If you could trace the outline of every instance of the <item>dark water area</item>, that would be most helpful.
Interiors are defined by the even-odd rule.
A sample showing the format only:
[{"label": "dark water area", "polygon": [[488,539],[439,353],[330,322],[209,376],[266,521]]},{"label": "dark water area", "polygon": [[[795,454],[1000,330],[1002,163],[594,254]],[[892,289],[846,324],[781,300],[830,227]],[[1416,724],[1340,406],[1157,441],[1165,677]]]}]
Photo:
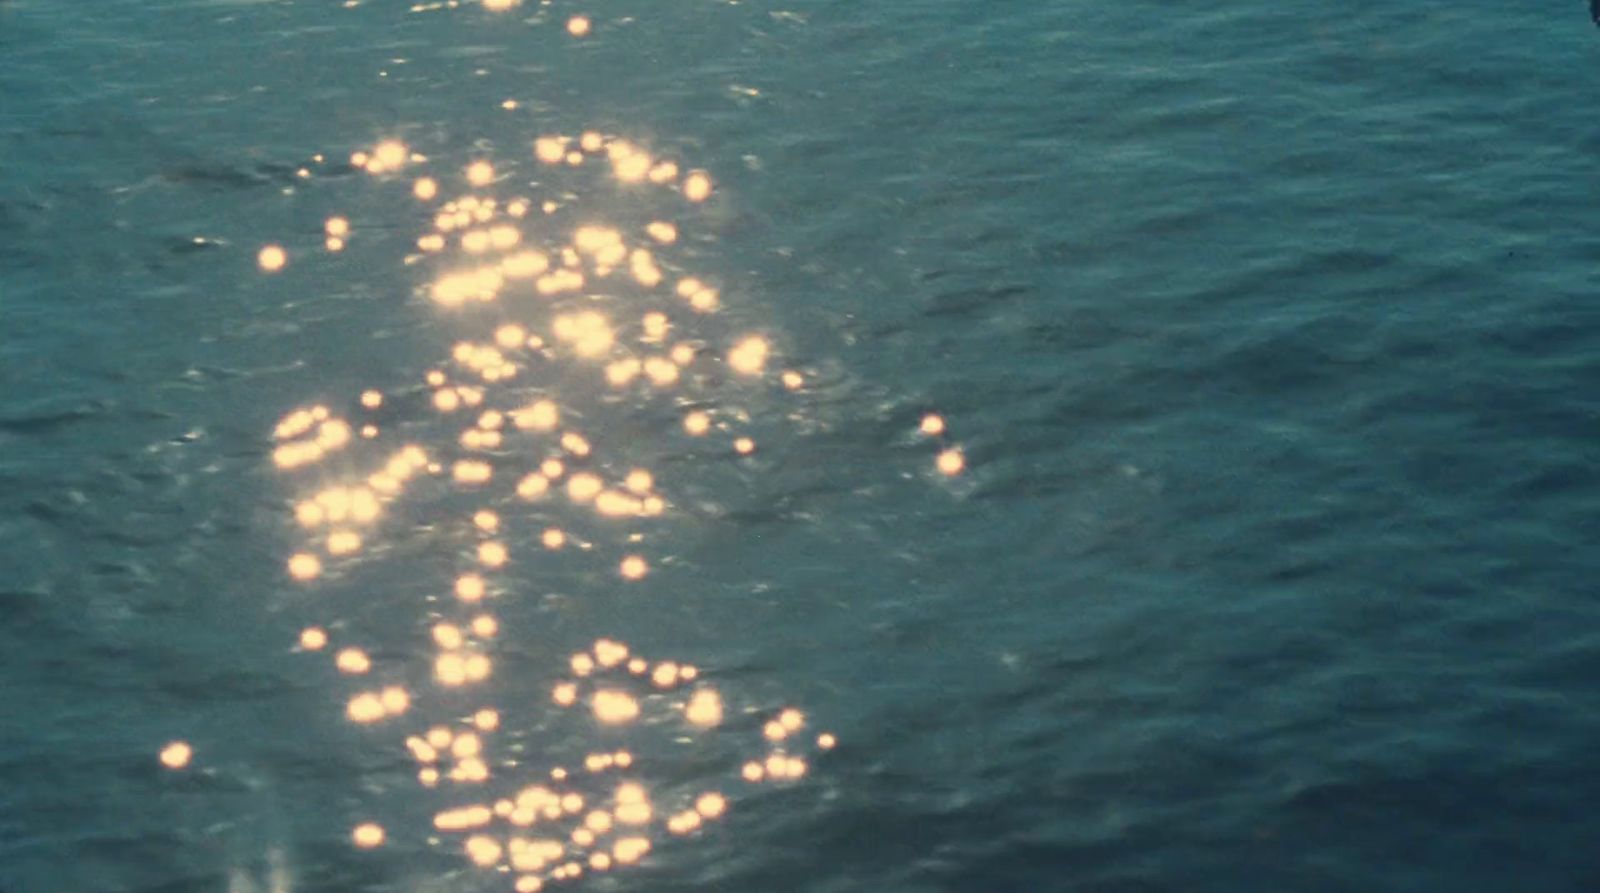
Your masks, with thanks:
[{"label": "dark water area", "polygon": [[[516,873],[474,866],[432,816],[455,802],[503,798],[618,735],[550,704],[571,655],[603,637],[696,665],[729,704],[729,721],[702,747],[651,721],[629,743],[654,794],[725,790],[729,816],[689,836],[653,831],[644,864],[545,887],[623,891],[1590,891],[1599,889],[1600,617],[1600,40],[1583,4],[1245,2],[1195,10],[1168,3],[530,0],[504,13],[469,5],[294,0],[0,1],[0,892],[512,891]],[[380,426],[450,456],[460,424],[430,410],[424,378],[489,319],[433,305],[426,264],[401,263],[432,216],[409,192],[424,167],[451,197],[465,192],[457,171],[488,157],[505,192],[557,196],[576,222],[682,212],[673,262],[719,284],[723,309],[680,325],[717,345],[754,330],[807,382],[793,394],[741,384],[713,359],[703,392],[616,398],[590,375],[509,386],[554,392],[600,451],[652,467],[670,509],[635,540],[564,503],[498,500],[513,558],[495,577],[495,675],[467,697],[434,686],[432,624],[451,614],[450,580],[474,559],[462,522],[479,503],[444,474],[415,500],[390,505],[356,557],[333,559],[316,587],[288,579],[284,560],[307,545],[293,507],[335,474],[275,469],[273,428],[289,411],[318,402],[355,415],[364,388],[384,391]],[[532,154],[535,137],[591,128],[712,173],[716,193],[694,208],[608,187],[568,194]],[[424,790],[403,739],[492,703],[501,717],[489,781]],[[760,718],[792,704],[839,740],[793,784],[741,784],[737,765],[763,749]],[[409,714],[374,726],[347,720],[347,700],[367,684],[295,644],[315,624],[413,691]],[[429,159],[397,177],[370,176],[346,159],[393,138]],[[595,548],[540,553],[538,529],[563,524]],[[613,570],[630,541],[652,562],[648,577],[625,584]],[[683,437],[678,415],[702,407],[718,420],[715,438]],[[169,771],[156,757],[170,740],[193,745],[192,765]],[[351,827],[373,820],[388,832],[383,848],[353,847]],[[948,478],[934,468],[940,445],[960,447],[968,467]],[[349,218],[349,249],[325,250],[324,220]],[[281,274],[257,268],[266,244],[289,251]],[[917,432],[930,411],[950,426],[939,445]],[[726,443],[737,432],[761,445],[743,460]]]}]

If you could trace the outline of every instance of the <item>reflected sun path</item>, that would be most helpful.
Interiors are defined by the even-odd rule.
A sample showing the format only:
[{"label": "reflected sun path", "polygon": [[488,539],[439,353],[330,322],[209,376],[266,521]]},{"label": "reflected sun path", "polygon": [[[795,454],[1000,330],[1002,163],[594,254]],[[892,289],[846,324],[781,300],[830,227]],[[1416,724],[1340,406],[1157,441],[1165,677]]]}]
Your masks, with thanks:
[{"label": "reflected sun path", "polygon": [[[504,736],[509,726],[527,724],[481,692],[497,671],[496,645],[514,632],[495,607],[516,597],[507,573],[536,554],[574,553],[623,588],[655,572],[650,534],[673,517],[672,476],[638,461],[639,445],[609,436],[603,412],[670,417],[669,435],[746,462],[760,450],[742,403],[804,396],[808,373],[783,364],[772,334],[724,325],[725,299],[712,277],[690,271],[675,256],[690,225],[675,219],[713,201],[713,178],[617,136],[593,132],[538,136],[523,159],[474,158],[449,171],[395,140],[352,153],[349,163],[416,204],[419,229],[402,259],[420,299],[478,336],[461,340],[412,383],[360,390],[343,405],[313,404],[290,409],[273,429],[271,458],[294,495],[286,525],[300,542],[283,564],[291,584],[305,588],[356,573],[384,535],[384,524],[409,498],[467,504],[440,524],[457,565],[422,611],[419,642],[368,642],[340,623],[313,623],[300,631],[297,650],[330,663],[349,683],[345,719],[374,730],[412,762],[416,785],[440,800],[429,828],[401,828],[375,814],[350,828],[352,847],[380,848],[403,836],[458,849],[476,867],[503,873],[519,893],[638,863],[665,839],[693,837],[732,810],[739,786],[797,783],[839,742],[795,706],[747,706],[692,663],[643,655],[622,641],[600,637],[560,661],[544,710],[564,716],[573,737],[596,744],[577,759],[538,767]],[[338,255],[364,248],[361,227],[347,216],[331,216],[317,248],[260,245],[256,263],[263,275],[288,275],[304,251]],[[691,747],[722,765],[720,781],[701,771],[692,785],[650,774],[670,746]],[[937,448],[931,472],[954,477],[967,469],[961,448],[947,443],[945,419],[927,414],[916,432]],[[160,758],[174,772],[190,766],[192,748],[172,741]],[[601,222],[594,212],[600,206],[627,220]],[[538,180],[516,176],[522,164],[533,164]]]}]

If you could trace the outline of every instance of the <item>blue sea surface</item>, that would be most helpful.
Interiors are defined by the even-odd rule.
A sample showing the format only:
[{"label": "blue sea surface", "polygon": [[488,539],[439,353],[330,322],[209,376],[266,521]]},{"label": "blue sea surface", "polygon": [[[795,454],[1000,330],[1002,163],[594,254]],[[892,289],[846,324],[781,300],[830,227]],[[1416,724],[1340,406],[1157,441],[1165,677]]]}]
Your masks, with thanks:
[{"label": "blue sea surface", "polygon": [[[711,172],[717,192],[684,226],[681,257],[723,290],[717,332],[766,332],[778,364],[805,370],[801,392],[703,404],[731,420],[744,408],[760,450],[747,461],[684,438],[647,405],[567,396],[598,443],[653,462],[672,510],[646,541],[653,571],[639,584],[518,542],[495,601],[502,629],[489,689],[510,741],[481,797],[514,796],[519,770],[588,743],[555,734],[549,692],[574,652],[603,637],[694,664],[749,716],[794,704],[840,741],[792,785],[730,786],[728,820],[690,836],[660,835],[642,866],[571,882],[600,892],[1600,891],[1600,38],[1583,3],[993,0],[554,0],[510,9],[381,0],[0,0],[0,891],[10,893],[510,892],[514,875],[475,867],[430,822],[437,807],[396,734],[346,720],[353,682],[295,642],[318,624],[416,685],[415,728],[457,716],[422,696],[433,654],[427,633],[464,551],[452,497],[395,507],[360,556],[311,589],[285,576],[303,482],[273,468],[273,426],[293,408],[385,389],[400,430],[432,418],[420,382],[474,326],[429,304],[420,268],[395,262],[429,221],[403,183],[386,187],[344,160],[384,139],[402,139],[440,171],[492,156],[512,187],[536,182],[535,136],[597,129]],[[655,785],[687,789],[723,778],[662,739],[637,748],[673,766]],[[918,423],[938,412],[968,467],[946,478]],[[382,849],[352,847],[351,827],[375,819],[388,830]],[[193,765],[171,772],[156,757],[174,739],[193,745]],[[352,220],[348,251],[323,250],[328,216]],[[629,210],[607,192],[576,206],[597,219]],[[286,246],[290,266],[264,276],[257,249]]]}]

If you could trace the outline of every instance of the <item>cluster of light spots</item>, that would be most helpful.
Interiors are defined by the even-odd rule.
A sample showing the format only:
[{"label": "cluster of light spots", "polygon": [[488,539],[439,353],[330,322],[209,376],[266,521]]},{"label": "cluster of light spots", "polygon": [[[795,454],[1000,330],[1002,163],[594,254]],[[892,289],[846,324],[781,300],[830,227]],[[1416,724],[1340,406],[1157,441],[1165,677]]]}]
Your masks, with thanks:
[{"label": "cluster of light spots", "polygon": [[[294,410],[274,429],[273,462],[285,471],[321,464],[294,480],[317,479],[293,503],[294,521],[306,540],[287,561],[293,580],[349,579],[382,556],[395,526],[448,543],[416,629],[420,666],[399,666],[411,651],[348,636],[343,620],[299,632],[301,652],[326,652],[339,681],[346,720],[411,759],[417,783],[440,799],[431,832],[475,867],[509,875],[512,889],[529,891],[638,863],[667,838],[691,836],[736,812],[741,782],[786,784],[807,776],[814,756],[836,745],[831,733],[808,737],[804,713],[741,704],[686,662],[648,660],[617,640],[602,639],[570,658],[536,709],[575,726],[582,749],[565,765],[537,767],[523,704],[492,703],[494,674],[520,675],[519,648],[493,611],[523,595],[518,573],[537,573],[541,546],[552,565],[573,564],[619,587],[674,563],[651,550],[677,480],[659,481],[648,437],[620,437],[604,418],[619,405],[664,428],[669,441],[717,434],[713,448],[751,457],[757,440],[742,433],[758,407],[805,386],[805,373],[780,367],[768,335],[726,330],[720,278],[691,270],[679,252],[703,243],[660,200],[698,205],[713,195],[712,178],[639,143],[587,131],[534,138],[531,161],[479,158],[439,168],[395,140],[352,155],[352,163],[400,191],[422,229],[406,236],[405,266],[417,265],[417,297],[449,309],[451,326],[471,327],[421,378],[426,387],[360,391],[344,419],[322,404]],[[703,738],[732,740],[716,772],[686,782],[677,770],[657,771],[676,746]],[[593,216],[561,178],[583,176],[640,207],[620,225]],[[354,256],[380,249],[342,215],[321,221],[328,248]],[[418,526],[400,503],[415,482],[423,500],[452,499],[448,521]],[[370,821],[350,831],[353,845],[370,849],[386,842],[385,828]],[[575,15],[573,35],[589,34],[591,22]],[[384,447],[401,430],[417,443]],[[487,9],[508,9],[512,0],[480,0]],[[537,182],[524,175],[532,163],[543,165]]]},{"label": "cluster of light spots", "polygon": [[347,447],[352,442],[352,428],[346,420],[334,417],[326,406],[318,406],[294,411],[283,418],[275,428],[275,439],[282,441],[273,451],[273,461],[280,469],[292,469],[322,461],[329,454]]}]

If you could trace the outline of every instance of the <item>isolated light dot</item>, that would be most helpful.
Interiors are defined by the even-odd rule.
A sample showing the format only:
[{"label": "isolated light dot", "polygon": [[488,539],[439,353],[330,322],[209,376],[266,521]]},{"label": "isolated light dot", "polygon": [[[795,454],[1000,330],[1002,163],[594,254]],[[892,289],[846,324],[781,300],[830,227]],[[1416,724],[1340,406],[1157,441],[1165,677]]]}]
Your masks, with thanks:
[{"label": "isolated light dot", "polygon": [[957,448],[952,448],[940,452],[936,460],[936,466],[939,472],[948,476],[954,476],[960,474],[965,468],[965,458],[961,450]]},{"label": "isolated light dot", "polygon": [[712,181],[708,174],[702,171],[694,171],[687,176],[683,185],[684,196],[691,202],[701,202],[708,198],[712,190]]},{"label": "isolated light dot", "polygon": [[356,826],[352,831],[352,840],[355,846],[364,849],[371,849],[381,846],[385,842],[386,836],[385,831],[379,824],[368,822]]},{"label": "isolated light dot", "polygon": [[321,561],[315,555],[307,553],[299,553],[292,556],[288,562],[288,570],[292,578],[301,581],[309,581],[319,576],[322,570]]},{"label": "isolated light dot", "polygon": [[328,642],[328,634],[319,627],[309,627],[302,631],[299,638],[300,648],[309,651],[316,651],[325,647]]},{"label": "isolated light dot", "polygon": [[268,245],[260,249],[258,256],[258,265],[265,272],[276,272],[284,268],[287,261],[287,254],[281,246],[275,245]]},{"label": "isolated light dot", "polygon": [[567,30],[570,35],[577,37],[587,36],[591,32],[592,25],[591,21],[587,16],[572,16],[567,23]]},{"label": "isolated light dot", "polygon": [[336,666],[342,673],[357,675],[366,673],[370,670],[371,662],[367,654],[358,648],[347,648],[340,651],[336,657]]},{"label": "isolated light dot", "polygon": [[631,555],[624,558],[620,564],[619,569],[622,576],[629,580],[638,580],[644,577],[648,572],[648,563],[641,556]]},{"label": "isolated light dot", "polygon": [[943,434],[946,429],[945,421],[942,417],[936,414],[929,414],[923,417],[919,426],[920,432],[927,436],[937,436]]},{"label": "isolated light dot", "polygon": [[159,754],[160,762],[167,768],[175,770],[183,769],[189,765],[193,754],[192,747],[184,741],[173,741],[164,746]]}]

